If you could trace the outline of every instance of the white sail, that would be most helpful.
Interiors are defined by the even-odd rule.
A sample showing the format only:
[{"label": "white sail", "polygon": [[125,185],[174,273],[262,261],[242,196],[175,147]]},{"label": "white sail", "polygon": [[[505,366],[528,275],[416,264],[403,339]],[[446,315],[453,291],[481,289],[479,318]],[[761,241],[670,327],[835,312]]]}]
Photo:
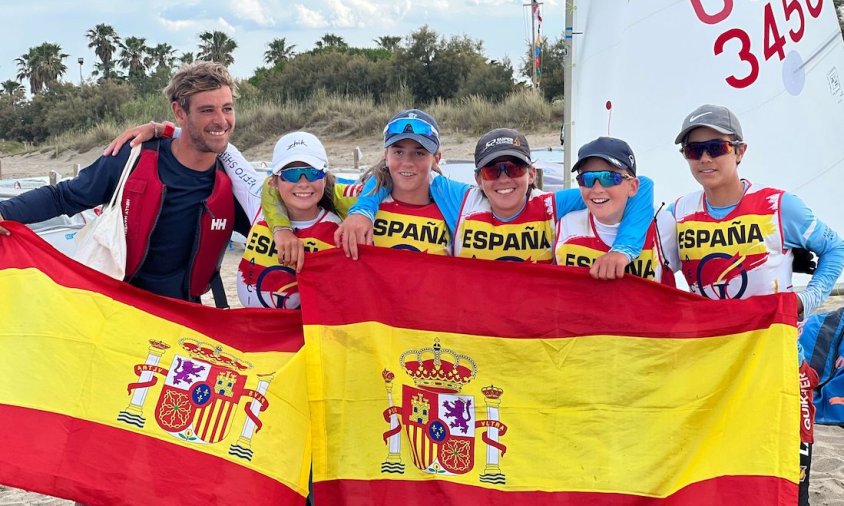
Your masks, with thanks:
[{"label": "white sail", "polygon": [[640,174],[651,176],[656,182],[655,199],[667,202],[698,188],[673,141],[686,114],[703,103],[722,104],[733,110],[741,121],[748,150],[738,172],[755,183],[787,189],[803,199],[819,218],[844,235],[844,45],[832,0],[735,1],[731,0],[578,0],[574,16],[574,45],[573,138],[566,144],[573,150],[598,136],[607,134],[628,140],[637,156]]}]

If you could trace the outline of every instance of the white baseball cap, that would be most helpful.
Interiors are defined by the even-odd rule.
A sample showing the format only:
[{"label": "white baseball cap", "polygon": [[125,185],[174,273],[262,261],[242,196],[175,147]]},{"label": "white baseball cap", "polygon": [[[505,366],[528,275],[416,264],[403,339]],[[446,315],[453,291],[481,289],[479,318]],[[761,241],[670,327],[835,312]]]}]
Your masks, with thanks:
[{"label": "white baseball cap", "polygon": [[302,131],[298,131],[283,135],[277,142],[274,148],[272,163],[272,172],[277,175],[281,171],[283,167],[293,162],[304,162],[315,168],[325,171],[328,169],[328,159],[326,151],[323,145],[317,137],[310,133]]}]

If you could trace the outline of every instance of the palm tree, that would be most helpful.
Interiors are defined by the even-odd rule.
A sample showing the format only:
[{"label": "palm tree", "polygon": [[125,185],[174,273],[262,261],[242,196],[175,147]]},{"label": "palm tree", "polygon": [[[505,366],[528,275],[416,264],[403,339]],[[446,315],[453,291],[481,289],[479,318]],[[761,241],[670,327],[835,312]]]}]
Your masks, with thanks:
[{"label": "palm tree", "polygon": [[381,36],[373,40],[379,47],[387,50],[391,52],[397,50],[398,46],[402,39],[400,36]]},{"label": "palm tree", "polygon": [[198,60],[213,61],[229,67],[234,61],[232,53],[237,47],[237,43],[223,32],[219,31],[207,32],[200,33],[199,37],[200,41],[199,48]]},{"label": "palm tree", "polygon": [[185,65],[193,63],[195,58],[194,57],[194,53],[192,52],[184,52],[178,59],[181,65]]},{"label": "palm tree", "polygon": [[23,96],[25,92],[23,85],[16,81],[12,80],[7,80],[0,83],[0,88],[2,88],[2,94],[5,95],[14,97],[19,98]]},{"label": "palm tree", "polygon": [[31,93],[36,94],[54,85],[67,69],[66,65],[61,61],[69,55],[61,53],[61,47],[57,44],[46,42],[38,46],[29,49],[27,53],[16,59],[18,67],[17,79],[22,82],[25,78],[29,81]]},{"label": "palm tree", "polygon": [[104,79],[108,79],[116,77],[114,70],[114,55],[118,48],[121,44],[121,40],[112,26],[105,24],[97,24],[93,29],[89,29],[85,36],[90,40],[88,47],[94,49],[96,55],[100,60],[100,64],[94,67],[102,70]]},{"label": "palm tree", "polygon": [[279,39],[275,39],[269,43],[268,48],[269,48],[264,54],[265,62],[274,66],[290,60],[296,53],[292,50],[297,46],[294,44],[287,46],[286,38],[281,38]]},{"label": "palm tree", "polygon": [[331,48],[344,48],[348,47],[348,45],[343,38],[335,34],[331,33],[326,33],[320,40],[316,42],[316,46],[318,49]]},{"label": "palm tree", "polygon": [[156,66],[157,70],[165,69],[169,72],[175,64],[176,60],[176,51],[169,43],[162,43],[148,49],[148,53],[154,65]]},{"label": "palm tree", "polygon": [[127,69],[129,76],[137,76],[144,75],[148,66],[151,64],[151,59],[148,55],[149,48],[145,44],[145,38],[139,37],[127,37],[121,45],[121,50],[119,62],[122,68]]}]

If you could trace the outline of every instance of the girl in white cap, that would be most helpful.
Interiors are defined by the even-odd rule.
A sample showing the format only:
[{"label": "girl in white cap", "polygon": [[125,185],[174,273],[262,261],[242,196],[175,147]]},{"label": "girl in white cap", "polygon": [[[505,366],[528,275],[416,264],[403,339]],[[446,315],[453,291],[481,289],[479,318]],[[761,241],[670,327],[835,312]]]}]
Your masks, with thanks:
[{"label": "girl in white cap", "polygon": [[[276,189],[286,207],[291,224],[292,231],[303,244],[305,252],[315,252],[334,247],[333,236],[341,220],[334,211],[333,194],[334,178],[328,171],[328,161],[325,149],[317,137],[307,132],[294,132],[282,136],[275,145],[272,163],[272,175],[266,183]],[[278,263],[273,236],[260,209],[253,218],[243,257],[238,267],[237,288],[240,300],[244,307],[265,307],[295,309],[300,308],[300,300],[293,266]]]},{"label": "girl in white cap", "polygon": [[[384,200],[376,206],[370,217],[373,223],[372,237],[374,245],[447,256],[451,250],[450,234],[441,210],[432,202],[429,190],[429,183],[432,171],[439,171],[437,164],[441,158],[438,127],[435,119],[423,111],[416,109],[401,111],[393,116],[384,129],[384,158],[365,176],[370,181],[364,191],[378,191],[384,188]],[[263,200],[268,222],[273,228],[280,255],[285,261],[300,260],[302,243],[285,229],[289,227],[287,219],[276,195],[265,187]],[[333,195],[341,216],[356,199],[364,186],[359,184],[353,186],[337,184]]]}]

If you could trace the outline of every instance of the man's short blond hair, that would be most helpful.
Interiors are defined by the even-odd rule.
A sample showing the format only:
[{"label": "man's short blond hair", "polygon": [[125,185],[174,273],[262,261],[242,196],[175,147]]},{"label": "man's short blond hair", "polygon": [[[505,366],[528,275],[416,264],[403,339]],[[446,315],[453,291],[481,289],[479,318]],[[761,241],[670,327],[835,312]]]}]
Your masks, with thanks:
[{"label": "man's short blond hair", "polygon": [[226,67],[219,63],[207,61],[201,61],[182,66],[172,78],[164,90],[164,94],[170,102],[177,102],[186,112],[189,108],[190,97],[195,94],[206,91],[212,91],[227,85],[231,90],[233,97],[236,98],[237,92],[236,84]]}]

